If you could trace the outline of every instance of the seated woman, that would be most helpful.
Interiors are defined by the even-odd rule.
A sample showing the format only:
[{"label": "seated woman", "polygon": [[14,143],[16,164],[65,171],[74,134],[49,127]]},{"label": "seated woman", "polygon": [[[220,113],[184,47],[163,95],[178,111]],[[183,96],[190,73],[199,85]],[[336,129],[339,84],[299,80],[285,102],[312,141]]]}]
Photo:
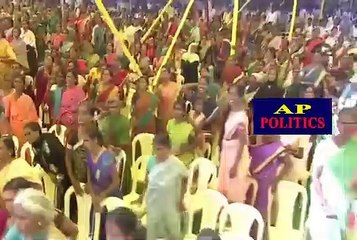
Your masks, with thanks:
[{"label": "seated woman", "polygon": [[54,207],[50,201],[45,195],[42,191],[37,190],[29,188],[18,193],[14,200],[13,211],[13,215],[15,224],[11,226],[4,238],[5,240],[24,239],[36,239],[40,240],[51,239],[65,240],[66,236],[61,233],[55,226],[54,222],[56,211]]},{"label": "seated woman", "polygon": [[109,212],[107,216],[106,223],[106,235],[108,239],[120,239],[124,237],[124,239],[145,239],[146,237],[145,235],[140,238],[136,238],[139,231],[143,228],[140,224],[139,219],[131,209],[123,207],[119,207],[114,210]]},{"label": "seated woman", "polygon": [[169,135],[172,146],[173,152],[187,167],[193,161],[194,157],[194,152],[196,148],[196,140],[195,142],[196,131],[195,124],[191,123],[191,119],[189,118],[187,113],[185,110],[185,104],[182,102],[178,102],[174,104],[174,118],[168,121],[166,130]]},{"label": "seated woman", "polygon": [[20,158],[16,158],[15,145],[11,137],[0,137],[0,149],[3,151],[0,151],[0,200],[2,195],[1,194],[6,183],[10,181],[15,178],[22,177],[28,180],[40,183],[41,182],[38,174],[37,170],[30,166],[25,160]]},{"label": "seated woman", "polygon": [[[0,224],[0,237],[6,233],[1,231],[2,227],[6,231],[12,226],[14,225],[14,216],[13,218],[14,210],[14,200],[18,192],[25,189],[31,188],[39,190],[42,190],[42,186],[38,183],[31,182],[21,177],[15,178],[8,182],[4,187],[3,193],[2,193],[7,215],[7,217],[4,222],[5,226]],[[55,227],[61,231],[65,235],[68,237],[76,237],[78,230],[77,226],[60,212],[60,211],[56,209],[56,215],[54,221]],[[2,217],[0,221],[4,219]]]}]

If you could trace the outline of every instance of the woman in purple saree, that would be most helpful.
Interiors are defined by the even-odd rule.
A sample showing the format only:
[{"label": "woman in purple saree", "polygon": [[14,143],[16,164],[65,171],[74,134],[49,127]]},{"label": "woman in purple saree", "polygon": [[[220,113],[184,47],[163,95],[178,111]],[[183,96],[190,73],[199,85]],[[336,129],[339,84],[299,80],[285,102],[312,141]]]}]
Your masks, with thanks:
[{"label": "woman in purple saree", "polygon": [[267,222],[268,220],[270,209],[270,204],[269,199],[271,194],[271,190],[275,185],[279,178],[279,172],[280,168],[284,165],[283,158],[283,154],[286,149],[281,141],[279,136],[262,136],[262,143],[258,145],[250,146],[249,150],[251,158],[250,170],[253,176],[258,183],[258,190],[255,203],[255,208],[257,208],[262,215],[264,220]]}]

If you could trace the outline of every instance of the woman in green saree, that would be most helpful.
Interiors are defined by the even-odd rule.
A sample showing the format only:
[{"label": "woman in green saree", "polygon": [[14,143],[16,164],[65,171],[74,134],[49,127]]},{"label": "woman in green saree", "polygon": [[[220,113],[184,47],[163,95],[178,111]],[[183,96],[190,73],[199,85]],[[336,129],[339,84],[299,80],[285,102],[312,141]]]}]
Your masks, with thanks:
[{"label": "woman in green saree", "polygon": [[155,112],[157,108],[158,104],[158,100],[156,96],[148,90],[148,78],[142,77],[137,80],[136,91],[133,97],[132,102],[132,122],[133,136],[140,133],[151,133],[156,134],[156,121]]}]

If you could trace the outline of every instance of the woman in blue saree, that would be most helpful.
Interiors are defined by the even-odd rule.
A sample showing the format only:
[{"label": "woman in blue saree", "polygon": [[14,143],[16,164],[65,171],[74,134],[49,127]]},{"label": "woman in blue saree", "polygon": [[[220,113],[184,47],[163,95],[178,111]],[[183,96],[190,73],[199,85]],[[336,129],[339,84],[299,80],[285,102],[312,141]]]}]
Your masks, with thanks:
[{"label": "woman in blue saree", "polygon": [[[120,167],[115,158],[114,154],[103,146],[103,138],[98,128],[93,124],[86,126],[83,138],[84,144],[88,151],[87,158],[87,177],[86,192],[91,195],[93,207],[92,220],[94,219],[94,212],[102,213],[102,219],[104,216],[105,209],[102,209],[100,203],[106,198],[110,196],[121,197],[120,188],[120,180],[118,170]],[[106,239],[105,236],[104,225],[105,221],[101,221],[100,239]],[[94,227],[93,220],[91,228],[93,234]]]}]

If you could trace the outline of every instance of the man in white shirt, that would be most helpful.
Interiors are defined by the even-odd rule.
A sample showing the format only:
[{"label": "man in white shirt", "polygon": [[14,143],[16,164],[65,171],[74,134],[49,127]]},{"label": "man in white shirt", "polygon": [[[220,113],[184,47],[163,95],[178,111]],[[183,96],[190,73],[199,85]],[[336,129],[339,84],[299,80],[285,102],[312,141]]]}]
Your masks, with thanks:
[{"label": "man in white shirt", "polygon": [[29,28],[29,22],[26,20],[25,19],[22,23],[21,33],[20,38],[28,45],[32,47],[36,50],[36,39],[35,35]]},{"label": "man in white shirt", "polygon": [[340,186],[332,173],[327,166],[328,160],[341,149],[357,132],[357,108],[345,108],[339,112],[338,126],[339,134],[331,138],[324,140],[317,145],[313,159],[312,166],[312,180],[310,188],[311,192],[311,201],[308,218],[306,223],[309,231],[310,240],[342,240],[341,231],[346,227],[339,224],[343,218],[340,213],[342,213],[346,211],[348,207],[348,201],[343,190]]}]

